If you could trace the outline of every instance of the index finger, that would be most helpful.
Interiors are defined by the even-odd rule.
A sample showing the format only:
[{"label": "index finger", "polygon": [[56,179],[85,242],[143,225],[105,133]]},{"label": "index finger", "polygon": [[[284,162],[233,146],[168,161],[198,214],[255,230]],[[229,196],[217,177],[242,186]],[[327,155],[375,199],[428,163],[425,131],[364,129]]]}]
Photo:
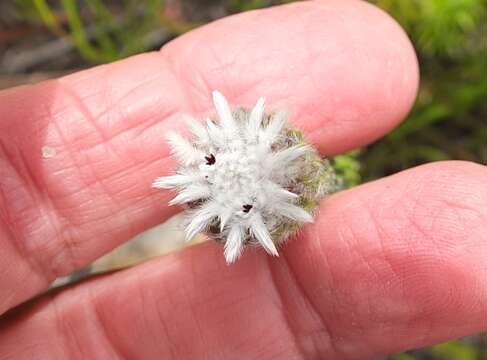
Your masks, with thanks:
[{"label": "index finger", "polygon": [[[291,122],[305,131],[309,139],[325,153],[333,153],[370,142],[398,123],[409,110],[416,93],[418,77],[416,58],[408,39],[396,23],[372,6],[360,1],[336,1],[300,3],[242,14],[219,21],[192,32],[165,46],[160,52],[142,55],[35,86],[18,88],[0,94],[0,246],[4,260],[0,266],[0,289],[9,289],[0,294],[0,313],[26,299],[44,287],[53,279],[81,267],[139,232],[164,220],[174,211],[165,206],[168,196],[153,192],[150,183],[173,165],[163,136],[167,129],[176,125],[182,112],[198,116],[210,111],[210,93],[214,88],[223,91],[234,105],[250,105],[260,96],[266,96],[270,109],[286,106],[292,115]],[[42,157],[43,148],[55,156]]]}]

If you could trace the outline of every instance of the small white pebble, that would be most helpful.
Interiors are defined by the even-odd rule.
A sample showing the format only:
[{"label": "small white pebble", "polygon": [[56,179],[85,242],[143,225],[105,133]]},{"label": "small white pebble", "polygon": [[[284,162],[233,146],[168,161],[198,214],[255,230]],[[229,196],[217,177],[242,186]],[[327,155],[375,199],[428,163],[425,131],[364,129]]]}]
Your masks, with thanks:
[{"label": "small white pebble", "polygon": [[42,157],[45,159],[47,159],[55,157],[57,153],[56,151],[57,150],[51,147],[45,146],[43,147],[42,148]]}]

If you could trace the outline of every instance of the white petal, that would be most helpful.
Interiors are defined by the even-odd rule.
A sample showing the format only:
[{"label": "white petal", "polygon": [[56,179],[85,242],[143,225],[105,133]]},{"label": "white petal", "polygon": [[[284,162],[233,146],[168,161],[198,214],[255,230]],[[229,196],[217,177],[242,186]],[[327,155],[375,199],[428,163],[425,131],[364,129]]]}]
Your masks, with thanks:
[{"label": "white petal", "polygon": [[259,242],[269,254],[276,256],[280,256],[279,255],[266,226],[263,222],[261,215],[256,212],[250,220],[250,228],[252,232]]},{"label": "white petal", "polygon": [[195,184],[187,187],[183,190],[173,199],[168,203],[171,205],[186,203],[202,199],[207,199],[211,193],[209,187],[205,185],[199,184]]},{"label": "white petal", "polygon": [[286,217],[299,222],[308,223],[313,222],[313,218],[312,215],[302,208],[298,206],[292,204],[286,203],[288,204],[279,204],[279,208],[276,208],[276,212]]},{"label": "white petal", "polygon": [[225,209],[220,215],[220,231],[224,231],[223,230],[226,224],[233,214],[233,211],[230,209]]},{"label": "white petal", "polygon": [[269,163],[268,162],[269,169],[282,169],[286,167],[289,163],[311,151],[311,147],[306,145],[305,146],[301,145],[296,145],[289,148],[271,154],[270,158],[268,159]]},{"label": "white petal", "polygon": [[153,188],[168,189],[185,186],[190,183],[196,180],[195,176],[176,174],[178,175],[174,175],[156,178],[152,185]]},{"label": "white petal", "polygon": [[269,181],[268,181],[263,184],[263,186],[269,198],[284,201],[288,201],[297,199],[299,196],[296,194],[287,190],[273,182]]},{"label": "white petal", "polygon": [[257,102],[250,115],[247,128],[248,134],[250,139],[254,139],[258,137],[259,133],[262,123],[262,118],[264,111],[265,100],[262,96]]},{"label": "white petal", "polygon": [[224,255],[226,260],[228,264],[233,263],[241,255],[243,248],[243,228],[239,225],[234,225],[230,230],[228,234],[227,239],[224,246]]},{"label": "white petal", "polygon": [[209,119],[208,118],[206,122],[207,126],[207,130],[210,138],[217,146],[222,147],[225,145],[225,138],[223,133],[222,130]]},{"label": "white petal", "polygon": [[197,234],[206,228],[210,224],[212,219],[218,215],[215,208],[212,203],[202,205],[204,206],[191,214],[192,218],[188,225],[187,225],[185,230],[186,240],[189,241]]},{"label": "white petal", "polygon": [[188,116],[184,116],[184,120],[190,129],[192,133],[196,136],[199,141],[206,144],[209,142],[209,136],[207,131],[204,125],[200,122]]},{"label": "white petal", "polygon": [[182,164],[188,165],[201,162],[204,162],[204,158],[205,154],[191,145],[188,141],[178,134],[174,132],[169,132],[166,137],[171,147],[173,153]]},{"label": "white petal", "polygon": [[219,117],[221,126],[224,131],[232,135],[237,130],[237,126],[232,114],[230,107],[226,99],[221,93],[217,91],[213,91],[213,102]]},{"label": "white petal", "polygon": [[276,142],[286,122],[287,114],[281,111],[275,114],[271,119],[268,124],[263,130],[260,135],[260,140],[264,145],[269,146]]}]

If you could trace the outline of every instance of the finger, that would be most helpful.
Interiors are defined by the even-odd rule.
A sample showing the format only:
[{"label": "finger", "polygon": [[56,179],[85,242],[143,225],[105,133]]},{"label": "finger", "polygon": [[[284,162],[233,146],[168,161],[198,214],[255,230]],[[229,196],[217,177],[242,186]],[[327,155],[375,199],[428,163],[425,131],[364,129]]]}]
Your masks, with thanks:
[{"label": "finger", "polygon": [[287,358],[373,359],[385,354],[475,333],[487,327],[487,288],[485,263],[487,259],[487,236],[484,230],[487,225],[487,168],[463,162],[446,162],[424,166],[332,196],[323,204],[319,220],[305,230],[304,235],[285,244],[285,256],[277,259],[266,256],[263,251],[247,252],[235,265],[227,266],[221,256],[221,247],[212,243],[194,247],[135,268],[82,284],[41,302],[22,313],[12,315],[0,335],[0,349],[29,349],[35,341],[38,353],[49,352],[51,348],[62,349],[67,359],[82,347],[90,358],[103,357],[106,352],[114,352],[123,358],[220,358],[224,359]]},{"label": "finger", "polygon": [[[345,356],[363,351],[374,358],[379,355],[428,345],[478,332],[487,328],[487,287],[485,262],[487,258],[487,235],[484,229],[487,225],[487,167],[465,162],[444,162],[422,166],[338,195],[320,208],[322,214],[314,228],[310,229],[302,244],[290,243],[288,259],[297,279],[327,327],[336,349]],[[321,273],[322,277],[312,277],[311,273]],[[309,250],[303,255],[303,247]]]},{"label": "finger", "polygon": [[323,151],[332,152],[371,141],[397,123],[407,112],[414,98],[417,84],[417,68],[413,50],[405,35],[391,19],[371,6],[360,2],[329,1],[325,3],[304,3],[244,14],[217,22],[178,39],[157,53],[143,55],[69,76],[60,80],[26,88],[19,88],[0,94],[1,194],[0,245],[4,259],[0,274],[0,288],[9,290],[0,294],[0,312],[26,299],[56,277],[81,267],[133,235],[167,218],[173,210],[166,206],[169,195],[152,191],[149,186],[155,177],[163,175],[173,166],[164,137],[168,128],[177,126],[181,112],[199,116],[211,110],[210,91],[217,88],[226,94],[234,104],[251,105],[261,95],[267,96],[270,109],[286,105],[294,115],[292,122],[306,130],[309,136]]}]

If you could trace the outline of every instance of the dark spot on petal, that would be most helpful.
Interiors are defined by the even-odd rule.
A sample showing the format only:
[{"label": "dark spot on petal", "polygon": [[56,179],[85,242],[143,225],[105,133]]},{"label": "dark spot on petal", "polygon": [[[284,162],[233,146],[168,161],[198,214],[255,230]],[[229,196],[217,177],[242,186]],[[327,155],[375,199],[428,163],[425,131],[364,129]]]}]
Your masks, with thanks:
[{"label": "dark spot on petal", "polygon": [[252,208],[253,206],[249,204],[245,204],[244,206],[243,204],[243,211],[244,213],[248,213]]},{"label": "dark spot on petal", "polygon": [[205,156],[206,162],[207,160],[206,164],[208,165],[212,165],[215,164],[216,160],[215,156],[212,154],[208,155],[210,156]]}]

